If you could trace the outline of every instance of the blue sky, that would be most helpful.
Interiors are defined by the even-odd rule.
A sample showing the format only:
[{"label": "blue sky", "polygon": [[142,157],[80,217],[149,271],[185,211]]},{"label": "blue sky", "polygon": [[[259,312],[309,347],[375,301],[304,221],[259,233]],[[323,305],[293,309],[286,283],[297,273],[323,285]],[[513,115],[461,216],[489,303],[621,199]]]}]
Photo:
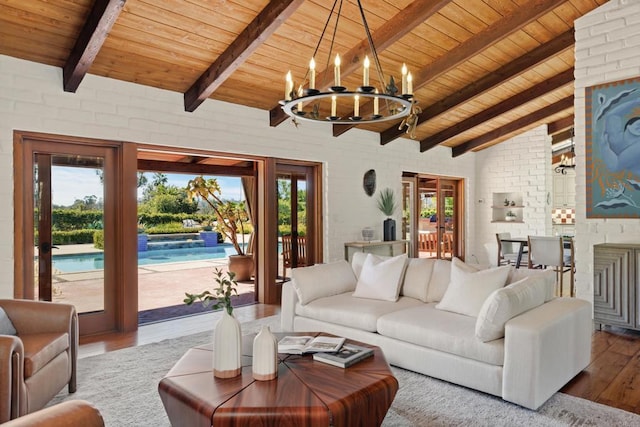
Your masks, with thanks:
[{"label": "blue sky", "polygon": [[[84,199],[84,197],[94,195],[99,199],[103,199],[102,190],[102,185],[94,169],[70,167],[54,166],[52,183],[53,203],[55,205],[69,206],[77,199]],[[235,177],[216,177],[222,189],[222,195],[224,199],[240,200],[244,199],[240,179]],[[170,185],[175,185],[179,187],[185,187],[188,181],[196,175],[172,174],[167,174]],[[144,173],[150,182],[153,178],[153,173]],[[141,197],[143,189],[139,189],[138,196]]]}]

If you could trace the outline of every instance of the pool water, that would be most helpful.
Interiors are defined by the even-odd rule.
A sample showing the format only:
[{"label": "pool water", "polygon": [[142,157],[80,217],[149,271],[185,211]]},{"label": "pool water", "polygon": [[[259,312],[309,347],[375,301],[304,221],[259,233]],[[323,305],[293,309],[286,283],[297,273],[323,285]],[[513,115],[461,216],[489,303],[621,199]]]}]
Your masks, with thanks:
[{"label": "pool water", "polygon": [[[225,258],[236,253],[232,245],[228,244],[221,244],[214,247],[184,248],[176,249],[167,249],[138,252],[138,266],[167,263],[217,259]],[[104,269],[104,258],[103,253],[98,253],[63,255],[53,256],[53,265],[54,271],[58,271],[64,273],[70,273]]]}]

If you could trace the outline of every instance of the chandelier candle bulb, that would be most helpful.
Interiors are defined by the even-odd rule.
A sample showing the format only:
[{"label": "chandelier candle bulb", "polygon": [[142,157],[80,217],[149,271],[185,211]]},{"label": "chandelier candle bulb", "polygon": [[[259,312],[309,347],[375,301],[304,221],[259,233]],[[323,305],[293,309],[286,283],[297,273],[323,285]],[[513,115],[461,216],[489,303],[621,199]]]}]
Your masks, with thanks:
[{"label": "chandelier candle bulb", "polygon": [[[298,89],[298,97],[301,98],[304,96],[304,91],[302,85],[300,85]],[[298,112],[302,112],[303,110],[303,102],[299,102],[297,108],[298,108]]]},{"label": "chandelier candle bulb", "polygon": [[412,74],[409,72],[407,75],[407,94],[412,94],[413,92]]},{"label": "chandelier candle bulb", "polygon": [[336,117],[336,97],[335,95],[331,97],[331,115],[332,117]]},{"label": "chandelier candle bulb", "polygon": [[290,101],[291,99],[291,93],[293,89],[293,85],[292,76],[290,71],[289,70],[286,76],[285,91],[285,100]]},{"label": "chandelier candle bulb", "polygon": [[334,82],[336,87],[338,87],[341,85],[340,68],[340,64],[341,64],[339,55],[337,54],[335,59],[334,66]]},{"label": "chandelier candle bulb", "polygon": [[401,80],[402,90],[402,94],[406,94],[407,92],[407,69],[406,64],[403,64],[401,71],[402,78]]},{"label": "chandelier candle bulb", "polygon": [[[378,116],[379,114],[379,98],[376,96],[375,98],[374,96],[374,101],[373,112],[374,116]],[[375,91],[376,95],[378,93],[378,92],[377,88]]]},{"label": "chandelier candle bulb", "polygon": [[354,97],[354,117],[359,117],[359,97],[360,96],[356,95]]},{"label": "chandelier candle bulb", "polygon": [[309,85],[309,89],[315,89],[315,76],[316,78],[315,71],[315,62],[314,58],[311,58],[309,65],[310,73]]},{"label": "chandelier candle bulb", "polygon": [[370,62],[368,56],[365,56],[364,62],[363,77],[363,86],[369,86],[369,72]]}]

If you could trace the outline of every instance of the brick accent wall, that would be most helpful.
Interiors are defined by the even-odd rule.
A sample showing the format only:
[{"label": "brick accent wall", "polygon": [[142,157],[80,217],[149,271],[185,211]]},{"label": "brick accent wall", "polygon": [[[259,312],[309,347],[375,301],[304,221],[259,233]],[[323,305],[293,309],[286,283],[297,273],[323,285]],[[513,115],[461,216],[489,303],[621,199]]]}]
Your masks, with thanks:
[{"label": "brick accent wall", "polygon": [[[499,232],[510,232],[513,237],[524,237],[530,234],[551,234],[551,198],[552,184],[551,157],[551,140],[545,124],[476,154],[476,199],[472,201],[476,207],[475,225],[477,244],[473,249],[478,261],[483,264],[491,262],[484,247],[484,243],[497,244],[495,234]],[[521,193],[523,202],[523,223],[492,223],[492,206],[493,193]]]},{"label": "brick accent wall", "polygon": [[575,214],[576,230],[575,245],[576,269],[576,292],[579,297],[593,302],[593,244],[609,242],[640,242],[639,220],[635,219],[586,219],[585,140],[585,88],[593,85],[640,76],[640,2],[636,0],[610,0],[610,1],[576,21],[575,70],[575,130],[576,152],[576,210]]}]

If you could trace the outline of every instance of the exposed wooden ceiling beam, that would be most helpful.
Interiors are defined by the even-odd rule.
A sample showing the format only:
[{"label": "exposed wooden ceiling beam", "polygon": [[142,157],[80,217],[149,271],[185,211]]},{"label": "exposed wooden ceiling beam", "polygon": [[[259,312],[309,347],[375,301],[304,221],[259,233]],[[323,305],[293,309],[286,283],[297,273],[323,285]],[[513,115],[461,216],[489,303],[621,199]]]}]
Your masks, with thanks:
[{"label": "exposed wooden ceiling beam", "polygon": [[574,96],[572,95],[545,107],[502,126],[476,138],[470,140],[462,144],[452,148],[452,153],[453,157],[459,156],[471,150],[517,131],[534,124],[550,116],[558,113],[569,108],[573,108]]},{"label": "exposed wooden ceiling beam", "polygon": [[[525,7],[519,7],[512,14],[501,19],[438,58],[425,67],[417,71],[413,76],[414,92],[483,51],[495,43],[505,38],[565,2],[567,0],[533,0]],[[339,136],[356,125],[334,125],[334,136]],[[360,107],[362,116],[372,112],[371,101]],[[398,136],[402,135],[402,130],[398,130]]]},{"label": "exposed wooden ceiling beam", "polygon": [[564,118],[548,124],[548,134],[553,135],[571,128],[574,126],[574,115],[572,114]]},{"label": "exposed wooden ceiling beam", "polygon": [[187,173],[221,176],[257,176],[253,166],[208,165],[201,163],[183,163],[168,161],[146,160],[139,159],[137,163],[139,172],[140,171]]},{"label": "exposed wooden ceiling beam", "polygon": [[571,128],[552,135],[552,145],[565,141],[572,138],[573,134],[573,130]]},{"label": "exposed wooden ceiling beam", "polygon": [[420,151],[424,152],[457,135],[463,132],[497,117],[507,112],[523,105],[533,100],[562,87],[574,81],[574,71],[573,67],[561,73],[499,103],[454,125],[420,141]]},{"label": "exposed wooden ceiling beam", "polygon": [[86,74],[89,70],[115,22],[119,15],[126,1],[127,0],[96,0],[69,56],[63,68],[63,89],[67,92],[75,92]]},{"label": "exposed wooden ceiling beam", "polygon": [[236,71],[257,48],[288,18],[294,13],[304,0],[279,0],[270,2],[214,62],[184,94],[185,111],[193,112],[203,102]]},{"label": "exposed wooden ceiling beam", "polygon": [[[410,4],[390,19],[372,34],[373,41],[377,52],[381,52],[403,37],[453,0],[416,0]],[[368,39],[365,37],[355,46],[348,51],[345,55],[341,55],[341,74],[343,78],[349,75],[360,68],[365,55],[370,51]],[[270,126],[277,126],[288,118],[282,109],[280,105],[276,105],[269,111]],[[318,88],[325,91],[331,84],[333,76],[333,67],[319,73],[316,77],[316,82],[327,82],[324,86]]]}]

